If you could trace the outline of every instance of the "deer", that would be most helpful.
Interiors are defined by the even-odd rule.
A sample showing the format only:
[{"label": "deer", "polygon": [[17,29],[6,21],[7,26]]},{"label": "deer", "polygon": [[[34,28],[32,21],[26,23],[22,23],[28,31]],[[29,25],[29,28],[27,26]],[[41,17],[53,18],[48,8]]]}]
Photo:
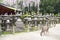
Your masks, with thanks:
[{"label": "deer", "polygon": [[43,26],[41,29],[40,35],[42,36],[43,32],[45,34],[47,31],[48,33],[49,27],[47,26]]}]

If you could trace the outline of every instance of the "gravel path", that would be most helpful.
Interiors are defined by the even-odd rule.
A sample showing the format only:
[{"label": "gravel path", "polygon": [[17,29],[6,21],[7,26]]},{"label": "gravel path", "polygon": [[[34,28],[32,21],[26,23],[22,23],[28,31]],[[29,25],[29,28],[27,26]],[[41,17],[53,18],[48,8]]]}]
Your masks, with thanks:
[{"label": "gravel path", "polygon": [[0,40],[60,40],[60,24],[56,24],[56,27],[51,28],[49,29],[49,33],[45,34],[47,35],[40,36],[40,31],[30,32],[24,33],[12,34],[6,35],[2,35],[0,38]]}]

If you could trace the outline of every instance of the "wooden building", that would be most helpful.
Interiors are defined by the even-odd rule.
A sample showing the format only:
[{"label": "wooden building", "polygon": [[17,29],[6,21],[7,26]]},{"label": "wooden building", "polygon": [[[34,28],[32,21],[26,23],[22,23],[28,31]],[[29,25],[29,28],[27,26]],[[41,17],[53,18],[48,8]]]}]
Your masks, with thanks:
[{"label": "wooden building", "polygon": [[20,14],[21,10],[18,10],[15,8],[10,7],[4,4],[0,3],[0,15],[4,15],[6,12],[9,16],[11,14],[15,15],[17,13],[15,12],[19,12]]}]

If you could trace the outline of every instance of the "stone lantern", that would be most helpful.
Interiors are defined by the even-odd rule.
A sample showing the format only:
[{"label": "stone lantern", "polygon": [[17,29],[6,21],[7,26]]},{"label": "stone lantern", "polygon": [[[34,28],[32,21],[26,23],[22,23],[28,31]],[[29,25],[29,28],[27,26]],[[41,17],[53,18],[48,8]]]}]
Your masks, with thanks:
[{"label": "stone lantern", "polygon": [[7,28],[7,32],[8,31],[12,30],[10,28],[10,20],[8,18],[6,21]]},{"label": "stone lantern", "polygon": [[0,17],[0,35],[2,34],[2,30],[1,27],[2,29],[1,25],[2,21],[2,17]]},{"label": "stone lantern", "polygon": [[24,31],[24,27],[25,29],[24,24],[20,18],[18,18],[16,22],[15,21],[16,27],[15,28],[16,32],[23,31]]}]

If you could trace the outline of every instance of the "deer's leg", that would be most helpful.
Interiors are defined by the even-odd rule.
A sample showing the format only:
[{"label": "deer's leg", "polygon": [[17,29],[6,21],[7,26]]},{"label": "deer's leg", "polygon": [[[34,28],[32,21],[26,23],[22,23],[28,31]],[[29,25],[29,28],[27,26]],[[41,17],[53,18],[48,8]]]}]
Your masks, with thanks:
[{"label": "deer's leg", "polygon": [[41,37],[43,32],[44,33],[43,29],[40,33]]}]

